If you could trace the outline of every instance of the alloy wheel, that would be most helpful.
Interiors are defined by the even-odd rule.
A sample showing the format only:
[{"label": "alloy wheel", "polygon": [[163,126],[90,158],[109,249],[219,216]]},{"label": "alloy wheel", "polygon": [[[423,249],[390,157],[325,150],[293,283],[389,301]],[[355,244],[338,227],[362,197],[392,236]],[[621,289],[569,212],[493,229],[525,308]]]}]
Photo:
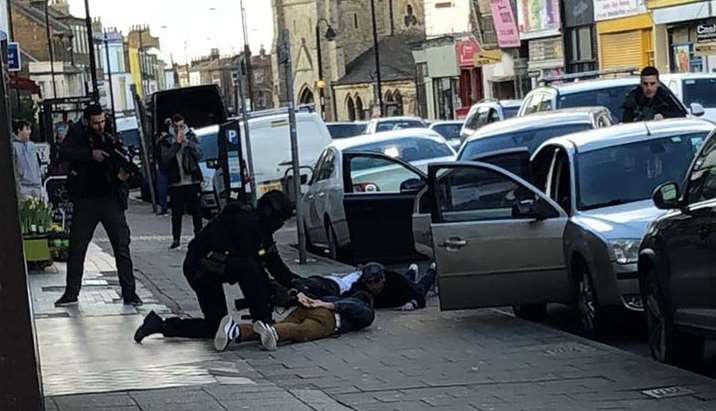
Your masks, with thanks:
[{"label": "alloy wheel", "polygon": [[589,333],[593,333],[596,328],[596,302],[594,296],[595,295],[590,278],[589,273],[586,269],[582,268],[581,276],[578,287],[578,310],[582,328]]},{"label": "alloy wheel", "polygon": [[662,363],[665,359],[666,347],[666,321],[657,299],[655,285],[653,281],[649,281],[647,291],[645,304],[648,330],[649,346],[653,357]]}]

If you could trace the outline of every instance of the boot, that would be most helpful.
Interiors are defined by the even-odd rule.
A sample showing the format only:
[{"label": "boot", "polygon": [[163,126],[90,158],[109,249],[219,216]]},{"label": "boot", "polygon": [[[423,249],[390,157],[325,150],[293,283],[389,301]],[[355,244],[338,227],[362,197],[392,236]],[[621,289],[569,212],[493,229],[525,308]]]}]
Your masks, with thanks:
[{"label": "boot", "polygon": [[135,333],[134,338],[137,343],[141,343],[144,338],[150,335],[154,334],[163,333],[165,329],[165,324],[164,320],[153,311],[150,311],[145,318],[141,326],[137,329]]}]

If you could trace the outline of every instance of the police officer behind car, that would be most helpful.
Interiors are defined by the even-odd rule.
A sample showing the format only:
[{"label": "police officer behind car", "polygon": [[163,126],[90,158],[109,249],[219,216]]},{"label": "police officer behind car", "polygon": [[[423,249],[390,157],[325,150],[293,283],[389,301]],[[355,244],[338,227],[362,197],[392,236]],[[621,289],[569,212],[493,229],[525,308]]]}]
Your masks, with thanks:
[{"label": "police officer behind car", "polygon": [[254,321],[272,322],[269,279],[266,270],[283,286],[290,287],[291,281],[299,276],[290,271],[281,259],[272,236],[292,215],[292,204],[286,195],[275,190],[267,193],[259,199],[256,211],[238,203],[228,204],[189,244],[183,268],[185,277],[196,294],[204,317],[195,319],[171,318],[164,320],[152,311],[146,317],[143,323],[137,330],[134,337],[139,343],[148,335],[161,333],[166,337],[213,338],[221,320],[227,313],[223,283],[233,284],[238,283],[248,303],[250,314]]},{"label": "police officer behind car", "polygon": [[132,177],[129,170],[114,160],[113,154],[122,147],[116,138],[105,131],[105,115],[100,105],[93,103],[84,108],[85,127],[75,129],[67,135],[60,149],[59,160],[69,163],[67,187],[73,206],[73,214],[69,242],[69,254],[65,292],[55,305],[66,306],[77,304],[82,281],[86,251],[97,225],[101,222],[110,240],[115,257],[122,294],[124,303],[136,306],[143,304],[135,291],[135,282],[130,251],[130,232],[125,215],[128,197],[127,180]]},{"label": "police officer behind car", "polygon": [[685,117],[685,113],[678,105],[672,96],[661,87],[659,83],[659,72],[655,67],[647,66],[641,72],[640,78],[641,80],[640,85],[627,94],[623,108],[623,114],[622,119],[623,123],[628,123],[641,121],[658,120],[666,118],[672,118]]}]

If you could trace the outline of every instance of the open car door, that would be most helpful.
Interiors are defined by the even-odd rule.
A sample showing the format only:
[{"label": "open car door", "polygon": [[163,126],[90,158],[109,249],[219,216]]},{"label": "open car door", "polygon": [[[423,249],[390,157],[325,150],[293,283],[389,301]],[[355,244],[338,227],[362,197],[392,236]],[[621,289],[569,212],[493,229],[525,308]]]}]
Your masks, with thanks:
[{"label": "open car door", "polygon": [[427,179],[424,173],[406,162],[374,152],[343,152],[343,184],[344,190],[343,205],[350,235],[350,241],[354,262],[378,261],[387,262],[404,260],[419,257],[414,246],[411,225],[411,219],[414,200],[418,192],[424,187]]},{"label": "open car door", "polygon": [[[418,194],[414,203],[412,219],[412,228],[415,245],[415,249],[420,253],[434,259],[434,251],[432,247],[431,223],[432,207],[435,201],[431,197],[431,193],[426,186]],[[530,160],[530,152],[526,147],[501,150],[483,153],[470,160],[473,161],[479,161],[497,166],[514,174],[531,183],[533,181]]]},{"label": "open car door", "polygon": [[441,308],[445,310],[514,305],[526,305],[565,300],[572,292],[564,256],[563,237],[568,217],[562,209],[544,194],[523,179],[501,168],[482,162],[431,163],[428,184],[433,202],[431,228],[434,253],[438,269]]}]

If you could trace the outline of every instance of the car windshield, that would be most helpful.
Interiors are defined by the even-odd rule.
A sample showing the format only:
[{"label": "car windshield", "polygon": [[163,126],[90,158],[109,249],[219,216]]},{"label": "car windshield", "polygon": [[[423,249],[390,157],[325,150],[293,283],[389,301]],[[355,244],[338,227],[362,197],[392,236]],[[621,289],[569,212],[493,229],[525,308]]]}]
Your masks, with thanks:
[{"label": "car windshield", "polygon": [[589,123],[577,123],[575,124],[567,124],[556,126],[551,126],[539,129],[531,129],[513,132],[472,140],[466,143],[458,156],[458,160],[464,160],[468,161],[482,154],[495,151],[507,149],[525,147],[532,153],[544,142],[551,138],[591,129],[592,125]]},{"label": "car windshield", "polygon": [[364,133],[365,129],[365,125],[353,124],[328,124],[327,126],[332,138],[335,139],[346,138],[360,135]]},{"label": "car windshield", "polygon": [[379,121],[377,125],[376,132],[396,130],[411,128],[425,128],[426,126],[422,121],[418,120],[402,119],[404,120],[389,120]]},{"label": "car windshield", "polygon": [[438,133],[442,136],[447,139],[454,139],[460,137],[460,132],[463,124],[457,123],[452,123],[450,124],[439,124],[432,127],[433,130]]},{"label": "car windshield", "polygon": [[705,108],[716,108],[716,78],[705,78],[703,79],[686,79],[683,83],[683,97],[684,103],[688,106],[693,103],[699,103]]},{"label": "car windshield", "polygon": [[213,159],[218,159],[218,147],[217,138],[218,132],[216,133],[212,133],[204,134],[198,137],[200,144],[202,152],[202,157],[204,160]]},{"label": "car windshield", "polygon": [[406,137],[357,146],[345,151],[354,152],[363,152],[363,151],[380,153],[393,158],[398,158],[407,162],[411,162],[452,156],[453,152],[447,144],[429,139],[422,139]]},{"label": "car windshield", "polygon": [[649,199],[657,186],[669,181],[682,182],[692,159],[707,135],[706,131],[697,133],[686,134],[610,147],[583,153],[577,158],[578,170],[578,210],[588,210],[617,205]]},{"label": "car windshield", "polygon": [[504,117],[504,119],[508,119],[514,117],[518,113],[520,106],[508,107],[504,107],[503,105],[502,109]]},{"label": "car windshield", "polygon": [[591,106],[603,106],[608,108],[617,123],[622,122],[623,106],[627,94],[637,86],[630,85],[592,90],[582,92],[563,95],[559,98],[558,108],[586,107]]}]

